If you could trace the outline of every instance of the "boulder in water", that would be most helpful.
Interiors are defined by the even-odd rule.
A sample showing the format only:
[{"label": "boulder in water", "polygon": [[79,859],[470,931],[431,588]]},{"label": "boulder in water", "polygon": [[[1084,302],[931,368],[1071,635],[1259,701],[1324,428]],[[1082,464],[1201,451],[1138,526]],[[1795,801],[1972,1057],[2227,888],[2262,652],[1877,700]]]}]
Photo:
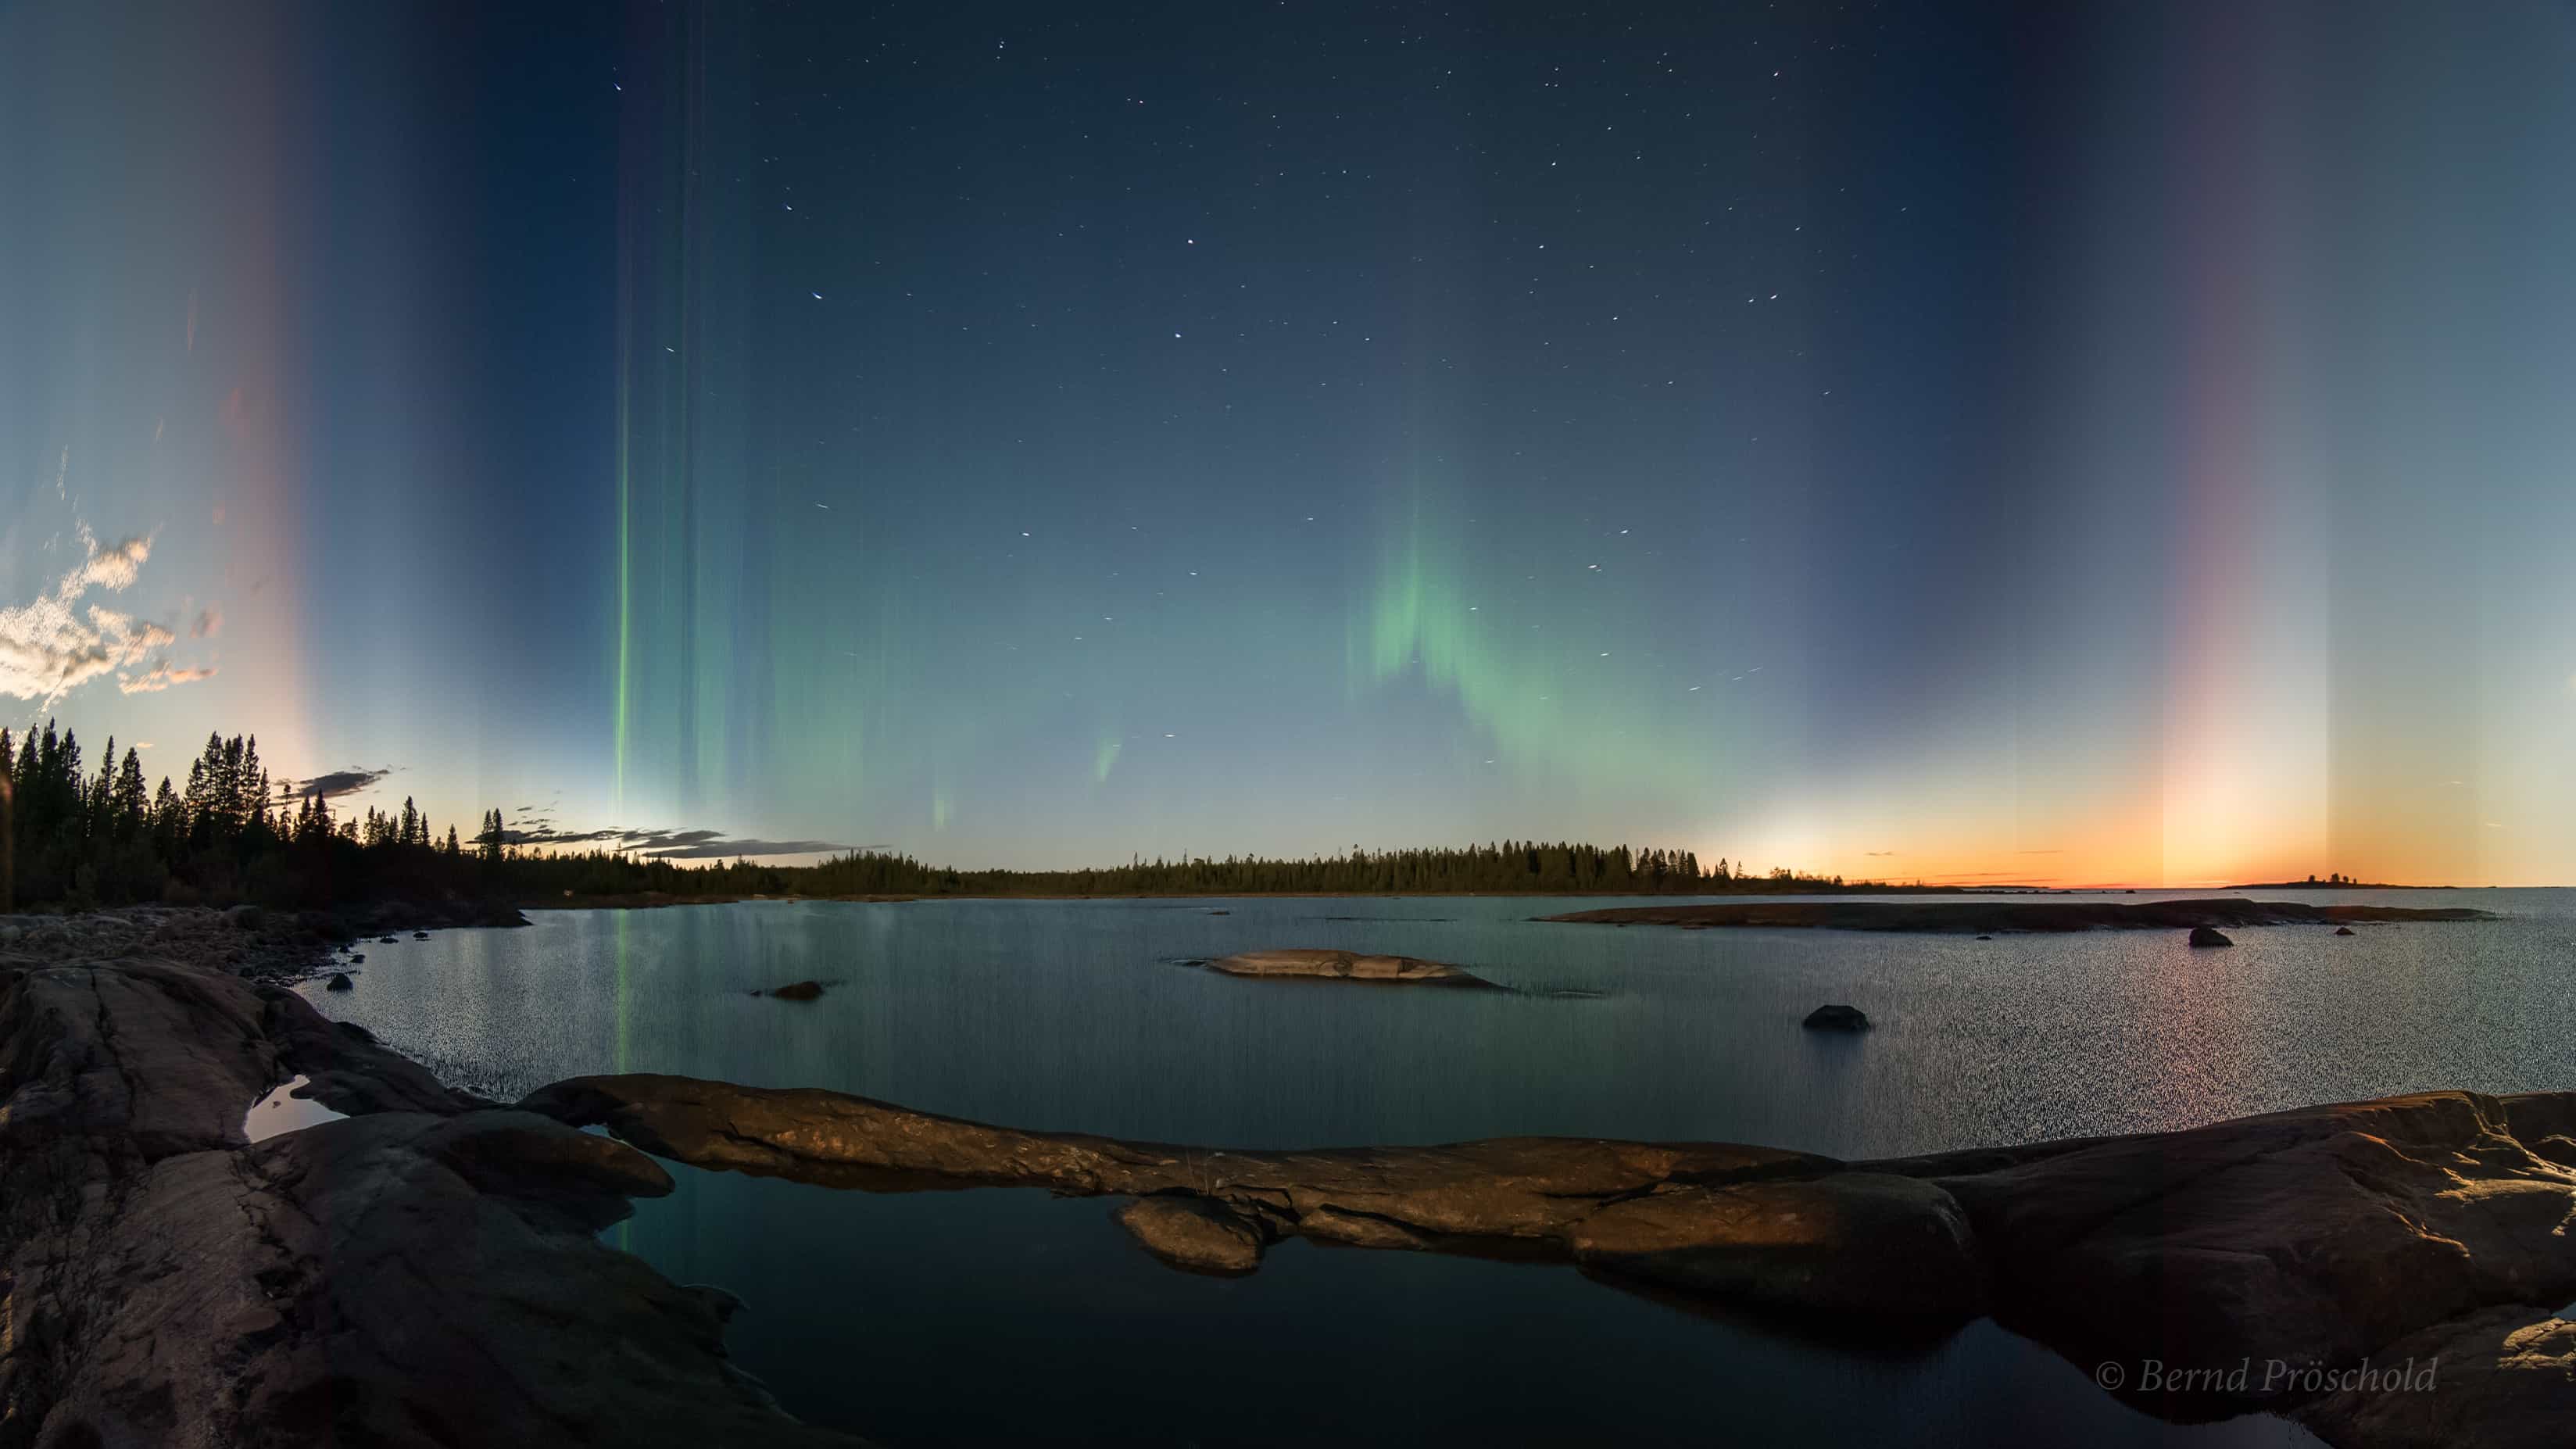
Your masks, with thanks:
[{"label": "boulder in water", "polygon": [[2356,934],[2349,926],[2338,926],[2334,934],[2340,936],[2352,936]]},{"label": "boulder in water", "polygon": [[346,992],[353,989],[353,979],[345,973],[335,973],[328,979],[325,990],[333,992]]},{"label": "boulder in water", "polygon": [[765,994],[778,999],[796,1001],[811,1001],[819,998],[825,992],[823,987],[818,981],[806,980],[789,984],[773,989]]},{"label": "boulder in water", "polygon": [[2205,925],[2192,927],[2188,939],[2188,944],[2193,947],[2224,947],[2233,945],[2232,940],[2217,929]]},{"label": "boulder in water", "polygon": [[1826,1004],[1818,1007],[1802,1020],[1802,1025],[1805,1029],[1850,1032],[1863,1032],[1871,1029],[1872,1024],[1867,1016],[1857,1008],[1846,1004]]}]

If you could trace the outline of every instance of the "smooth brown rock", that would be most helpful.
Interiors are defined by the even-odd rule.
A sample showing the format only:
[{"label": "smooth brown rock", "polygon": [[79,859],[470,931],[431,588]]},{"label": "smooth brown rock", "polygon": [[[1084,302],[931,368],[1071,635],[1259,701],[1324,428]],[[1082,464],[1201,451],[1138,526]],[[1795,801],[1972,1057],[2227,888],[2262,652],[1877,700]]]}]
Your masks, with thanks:
[{"label": "smooth brown rock", "polygon": [[979,1183],[1040,1185],[1065,1195],[1137,1194],[1118,1220],[1160,1257],[1200,1270],[1251,1271],[1268,1240],[1293,1235],[1351,1246],[1571,1259],[1615,1276],[1758,1306],[1909,1321],[1970,1318],[1983,1309],[1982,1277],[1961,1211],[1936,1184],[1901,1176],[1844,1174],[1832,1159],[1756,1147],[1535,1138],[1496,1139],[1431,1147],[1370,1147],[1295,1152],[1214,1150],[992,1127],[823,1091],[766,1091],[682,1078],[630,1076],[575,1079],[536,1092],[521,1105],[580,1126],[600,1122],[620,1138],[678,1161],[848,1187],[894,1190]]}]

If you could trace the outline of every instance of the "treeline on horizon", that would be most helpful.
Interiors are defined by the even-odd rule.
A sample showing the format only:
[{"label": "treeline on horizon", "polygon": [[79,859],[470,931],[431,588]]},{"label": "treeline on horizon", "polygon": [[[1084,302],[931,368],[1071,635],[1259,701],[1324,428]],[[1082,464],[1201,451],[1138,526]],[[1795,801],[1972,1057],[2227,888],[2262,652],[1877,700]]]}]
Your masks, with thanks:
[{"label": "treeline on horizon", "polygon": [[473,836],[437,827],[407,798],[398,812],[333,813],[328,798],[273,779],[259,759],[255,737],[210,735],[181,787],[165,776],[151,788],[133,746],[118,756],[112,739],[92,772],[74,735],[49,723],[16,739],[0,728],[0,911],[28,906],[76,909],[153,902],[318,907],[390,899],[554,901],[622,897],[806,896],[1386,894],[1390,893],[1699,894],[1891,889],[1777,869],[1755,876],[1722,859],[1705,868],[1691,850],[1511,841],[1464,847],[1354,852],[1295,860],[1244,857],[1135,860],[1124,866],[1057,871],[967,870],[930,866],[904,855],[863,850],[808,866],[755,865],[745,860],[694,866],[621,852],[550,853],[507,825],[501,810],[486,810]]},{"label": "treeline on horizon", "polygon": [[1778,869],[1757,877],[1738,873],[1728,860],[1704,867],[1690,850],[1509,841],[1478,846],[1367,851],[1293,859],[1236,856],[1131,862],[1126,866],[1055,871],[959,870],[927,867],[907,856],[863,851],[804,868],[806,895],[949,894],[984,895],[1473,894],[1711,894],[1739,890],[1802,891],[1858,889],[1838,877],[1816,878]]}]

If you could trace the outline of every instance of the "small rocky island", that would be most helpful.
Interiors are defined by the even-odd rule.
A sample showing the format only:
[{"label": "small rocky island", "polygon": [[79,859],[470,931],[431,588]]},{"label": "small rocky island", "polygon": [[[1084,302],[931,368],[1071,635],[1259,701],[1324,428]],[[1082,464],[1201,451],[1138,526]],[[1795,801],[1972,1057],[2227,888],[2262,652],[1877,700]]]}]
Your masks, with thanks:
[{"label": "small rocky island", "polygon": [[1416,958],[1325,949],[1274,949],[1239,953],[1205,962],[1207,969],[1226,975],[1351,981],[1390,984],[1424,984],[1498,989],[1495,984],[1456,966]]},{"label": "small rocky island", "polygon": [[2323,906],[2230,897],[2126,903],[2085,899],[1946,902],[1806,900],[1662,905],[1588,910],[1535,918],[1547,922],[1621,925],[1660,925],[1694,929],[1722,927],[1967,934],[2038,933],[2149,929],[2208,930],[2264,926],[2412,922],[2461,922],[2496,919],[2492,913],[2463,907],[2422,908],[2335,904]]},{"label": "small rocky island", "polygon": [[[1192,1272],[1250,1273],[1282,1239],[1568,1263],[1608,1286],[1765,1312],[1847,1340],[1919,1338],[1989,1314],[2081,1365],[2286,1363],[2292,1379],[2137,1401],[2149,1411],[2203,1418],[2261,1409],[2289,1415],[2341,1449],[2560,1444],[2576,1394],[2576,1243],[2576,1092],[2497,1097],[2449,1090],[2270,1114],[2183,1131],[1855,1162],[1754,1145],[1544,1138],[1292,1151],[1234,1151],[978,1124],[848,1095],[643,1075],[573,1078],[506,1105],[459,1092],[283,987],[244,977],[248,927],[209,912],[0,923],[0,1447],[517,1443],[851,1445],[849,1436],[797,1423],[725,1359],[723,1327],[740,1305],[720,1288],[677,1286],[597,1237],[638,1199],[671,1191],[665,1161],[880,1192],[1018,1185],[1123,1199],[1114,1216],[1146,1251]],[[300,1074],[302,1095],[347,1116],[249,1141],[246,1110]],[[2317,1375],[2408,1360],[2439,1365],[2421,1392],[2350,1389]]]}]

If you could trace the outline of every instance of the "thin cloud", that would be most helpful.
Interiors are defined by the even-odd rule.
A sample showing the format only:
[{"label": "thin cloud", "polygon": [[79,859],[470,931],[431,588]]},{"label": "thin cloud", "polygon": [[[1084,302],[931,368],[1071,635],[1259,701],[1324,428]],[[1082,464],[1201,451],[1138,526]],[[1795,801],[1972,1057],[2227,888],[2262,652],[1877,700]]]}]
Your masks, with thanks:
[{"label": "thin cloud", "polygon": [[199,612],[190,630],[192,638],[212,638],[218,636],[223,626],[223,615],[219,609],[207,608]]},{"label": "thin cloud", "polygon": [[[26,605],[0,609],[0,693],[52,706],[72,690],[94,679],[133,667],[176,641],[170,629],[85,600],[90,591],[119,592],[132,585],[151,553],[151,540],[135,536],[103,549],[85,528],[80,533],[86,556],[50,590]],[[142,691],[158,690],[205,674],[162,668],[143,676]]]},{"label": "thin cloud", "polygon": [[150,670],[140,675],[120,675],[118,681],[119,692],[126,694],[158,692],[177,684],[194,682],[213,677],[217,672],[216,667],[190,668],[174,668],[167,658],[157,661]]},{"label": "thin cloud", "polygon": [[615,829],[596,830],[583,832],[560,832],[541,825],[534,828],[505,828],[504,837],[509,843],[547,845],[602,844],[621,841],[628,838],[626,831]]},{"label": "thin cloud", "polygon": [[689,859],[815,854],[843,851],[845,847],[826,841],[768,841],[753,839],[716,838],[680,847],[635,852],[651,858],[672,860]]},{"label": "thin cloud", "polygon": [[592,845],[645,859],[684,860],[836,853],[883,848],[875,846],[853,846],[821,840],[772,840],[730,836],[713,828],[677,829],[607,827],[579,832],[554,830],[548,822],[539,821],[503,830],[504,841],[511,844],[557,847]]}]

